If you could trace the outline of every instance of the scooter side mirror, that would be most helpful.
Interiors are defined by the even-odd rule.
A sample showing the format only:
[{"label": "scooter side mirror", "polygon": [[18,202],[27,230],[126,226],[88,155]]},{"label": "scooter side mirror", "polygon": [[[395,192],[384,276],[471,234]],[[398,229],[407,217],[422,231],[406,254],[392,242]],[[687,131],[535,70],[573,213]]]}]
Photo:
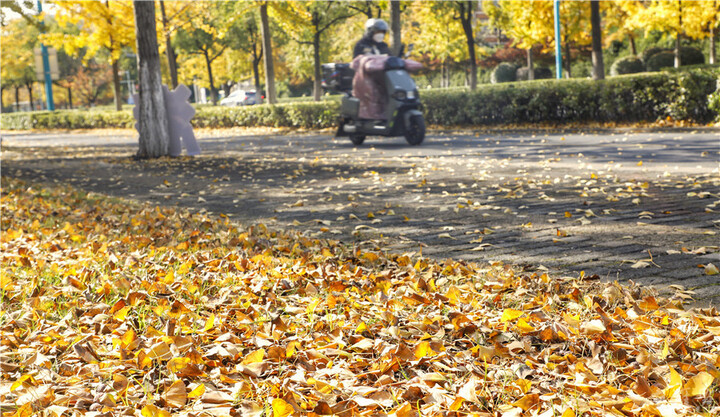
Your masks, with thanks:
[{"label": "scooter side mirror", "polygon": [[412,43],[408,45],[407,50],[403,56],[407,58],[413,50],[414,48],[414,43],[413,45]]}]

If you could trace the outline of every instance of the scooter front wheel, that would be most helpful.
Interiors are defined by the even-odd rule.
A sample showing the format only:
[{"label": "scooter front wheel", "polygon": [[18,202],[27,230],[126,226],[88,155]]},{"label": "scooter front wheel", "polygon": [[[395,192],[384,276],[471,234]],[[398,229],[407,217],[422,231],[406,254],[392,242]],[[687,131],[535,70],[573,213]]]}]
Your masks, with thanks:
[{"label": "scooter front wheel", "polygon": [[407,142],[411,145],[415,146],[419,145],[423,142],[425,135],[425,131],[426,131],[424,119],[421,115],[415,115],[410,116],[409,120],[409,124],[406,128],[405,138]]},{"label": "scooter front wheel", "polygon": [[349,136],[351,141],[355,146],[359,146],[362,145],[367,136],[364,135],[351,135]]}]

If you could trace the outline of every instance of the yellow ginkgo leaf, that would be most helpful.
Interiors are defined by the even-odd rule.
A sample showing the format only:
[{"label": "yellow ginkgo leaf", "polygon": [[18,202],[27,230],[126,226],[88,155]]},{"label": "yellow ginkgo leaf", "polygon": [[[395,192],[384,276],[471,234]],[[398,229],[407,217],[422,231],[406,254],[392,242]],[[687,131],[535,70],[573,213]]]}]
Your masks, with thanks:
[{"label": "yellow ginkgo leaf", "polygon": [[171,415],[168,411],[159,408],[151,404],[147,404],[141,411],[141,415],[144,417],[171,417]]},{"label": "yellow ginkgo leaf", "polygon": [[523,311],[512,309],[505,309],[500,319],[501,322],[507,322],[512,321],[525,314]]},{"label": "yellow ginkgo leaf", "polygon": [[204,332],[208,332],[210,330],[214,328],[215,324],[215,313],[211,314],[210,315],[207,319],[204,326]]},{"label": "yellow ginkgo leaf", "polygon": [[294,411],[293,407],[286,401],[279,398],[277,398],[272,401],[273,417],[285,417],[291,415]]},{"label": "yellow ginkgo leaf", "polygon": [[713,376],[707,372],[703,372],[705,371],[699,373],[686,382],[683,387],[682,391],[683,395],[687,397],[704,396],[714,380]]},{"label": "yellow ginkgo leaf", "polygon": [[174,373],[182,371],[191,361],[191,358],[180,357],[176,357],[178,358],[173,358],[168,361],[167,366],[169,371]]},{"label": "yellow ginkgo leaf", "polygon": [[422,341],[415,347],[414,354],[416,359],[420,359],[427,356],[433,356],[437,354],[431,347],[429,341]]},{"label": "yellow ginkgo leaf", "polygon": [[576,416],[575,411],[569,408],[565,410],[561,416],[562,417],[574,417]]},{"label": "yellow ginkgo leaf", "polygon": [[266,353],[265,349],[259,349],[254,351],[247,355],[246,356],[241,363],[241,364],[245,365],[254,363],[258,363],[263,361]]},{"label": "yellow ginkgo leaf", "polygon": [[529,333],[535,331],[535,328],[531,325],[525,320],[521,318],[520,318],[517,323],[517,327],[523,334],[525,333]]},{"label": "yellow ginkgo leaf", "polygon": [[187,401],[187,389],[185,384],[182,379],[178,379],[169,387],[163,395],[164,401],[170,406],[175,408],[179,408],[184,407]]},{"label": "yellow ginkgo leaf", "polygon": [[194,388],[191,392],[187,394],[188,399],[198,398],[200,397],[204,394],[206,389],[204,384],[199,384],[198,386]]}]

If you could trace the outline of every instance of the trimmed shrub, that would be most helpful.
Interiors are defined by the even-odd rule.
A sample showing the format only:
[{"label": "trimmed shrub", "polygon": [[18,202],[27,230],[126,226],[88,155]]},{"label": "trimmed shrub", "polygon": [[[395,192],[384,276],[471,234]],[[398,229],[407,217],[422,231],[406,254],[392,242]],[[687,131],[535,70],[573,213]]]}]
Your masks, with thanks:
[{"label": "trimmed shrub", "polygon": [[[536,67],[534,70],[534,78],[535,80],[552,78],[553,76],[552,70],[548,68],[540,67]],[[525,81],[529,80],[529,67],[521,67],[516,70],[516,81]]]},{"label": "trimmed shrub", "polygon": [[708,97],[708,107],[713,113],[715,122],[720,122],[720,88]]},{"label": "trimmed shrub", "polygon": [[669,51],[667,50],[669,49],[658,47],[650,47],[652,48],[645,49],[641,54],[641,58],[646,65],[647,67],[648,60],[653,56],[661,52]]},{"label": "trimmed shrub", "polygon": [[503,62],[498,65],[493,71],[491,77],[491,83],[495,84],[500,83],[516,81],[516,66],[510,63]]},{"label": "trimmed shrub", "polygon": [[549,68],[545,67],[540,67],[535,69],[535,79],[539,80],[540,79],[552,79],[554,76],[553,70]]},{"label": "trimmed shrub", "polygon": [[652,55],[646,62],[646,67],[648,71],[658,71],[663,68],[670,67],[674,67],[674,53],[671,51],[665,51]]},{"label": "trimmed shrub", "polygon": [[705,63],[705,59],[704,55],[701,50],[693,47],[681,47],[680,50],[681,65],[684,66],[697,65],[701,65]]},{"label": "trimmed shrub", "polygon": [[622,58],[617,59],[612,65],[610,71],[610,75],[614,76],[618,75],[629,74],[637,73],[645,71],[645,66],[642,60],[635,56],[627,56]]}]

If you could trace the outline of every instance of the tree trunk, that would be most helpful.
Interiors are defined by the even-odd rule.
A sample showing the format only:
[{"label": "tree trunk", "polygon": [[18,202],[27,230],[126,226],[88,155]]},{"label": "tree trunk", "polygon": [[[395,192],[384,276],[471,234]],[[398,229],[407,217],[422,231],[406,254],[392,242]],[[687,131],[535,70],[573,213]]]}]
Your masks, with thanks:
[{"label": "tree trunk", "polygon": [[402,43],[401,22],[401,15],[400,0],[390,0],[390,14],[391,26],[392,40],[391,55],[397,56],[400,52],[401,47]]},{"label": "tree trunk", "polygon": [[[709,64],[716,64],[716,38],[717,34],[716,29],[717,13],[715,16],[708,24],[710,37],[709,42],[709,49],[710,47],[709,56]],[[713,0],[713,10],[718,11],[718,5],[717,0]]]},{"label": "tree trunk", "polygon": [[637,50],[635,40],[633,35],[631,34],[629,34],[629,39],[631,50],[633,56],[637,56]]},{"label": "tree trunk", "polygon": [[[255,42],[253,45],[253,71],[254,81],[256,92],[256,100],[258,103],[262,103],[262,94],[259,73],[259,65],[261,58],[258,54]],[[262,54],[262,51],[259,53]]]},{"label": "tree trunk", "polygon": [[313,64],[314,70],[313,93],[314,101],[320,101],[321,95],[321,74],[320,51],[320,33],[316,32],[313,37]]},{"label": "tree trunk", "polygon": [[683,24],[682,17],[682,1],[678,0],[679,16],[679,23],[678,30],[676,34],[675,46],[674,51],[674,68],[678,68],[682,65],[681,60],[680,54],[681,30]]},{"label": "tree trunk", "polygon": [[261,32],[263,44],[263,52],[265,72],[265,79],[266,96],[268,104],[274,104],[277,102],[274,79],[274,68],[272,48],[271,37],[268,14],[267,11],[267,2],[263,2],[260,7],[261,27]]},{"label": "tree trunk", "polygon": [[602,36],[601,19],[599,5],[599,0],[591,0],[590,4],[591,10],[591,25],[592,47],[592,66],[593,64],[592,74],[593,80],[601,80],[605,78],[605,73],[602,46]]},{"label": "tree trunk", "polygon": [[533,80],[535,79],[534,74],[534,61],[533,56],[532,47],[527,49],[527,54],[528,76],[528,80]]},{"label": "tree trunk", "polygon": [[565,44],[566,52],[566,57],[565,61],[566,67],[566,78],[570,78],[572,77],[571,72],[571,58],[570,60],[571,54],[571,50],[570,43],[568,40]]},{"label": "tree trunk", "polygon": [[710,31],[710,44],[709,63],[711,64],[715,64],[716,62],[716,37],[717,35],[716,30],[714,26],[711,26]]},{"label": "tree trunk", "polygon": [[15,87],[15,110],[16,112],[19,111],[20,106],[19,103],[19,93],[20,87]]},{"label": "tree trunk", "polygon": [[68,108],[71,109],[73,108],[72,101],[72,91],[71,87],[67,87],[68,97]]},{"label": "tree trunk", "polygon": [[29,99],[29,104],[31,112],[33,109],[34,111],[34,103],[32,91],[32,84],[27,82],[26,87],[28,91]]},{"label": "tree trunk", "polygon": [[119,74],[119,63],[117,60],[113,60],[112,65],[113,87],[114,100],[115,108],[119,112],[122,108],[122,103],[123,101],[121,95],[120,79]]},{"label": "tree trunk", "polygon": [[174,89],[178,86],[177,63],[177,57],[171,43],[170,33],[167,29],[168,24],[165,10],[164,1],[160,0],[160,5],[162,20],[164,34],[166,46],[166,53],[171,81],[172,85],[172,89]]},{"label": "tree trunk", "polygon": [[461,3],[461,22],[466,38],[466,42],[469,54],[470,72],[470,86],[471,90],[475,90],[477,87],[477,66],[475,50],[475,42],[472,25],[472,19],[474,10],[473,5],[473,1],[467,0]]},{"label": "tree trunk", "polygon": [[136,33],[137,61],[140,86],[137,107],[137,122],[139,134],[139,146],[137,157],[142,158],[156,158],[169,154],[169,129],[162,82],[155,21],[155,7],[154,2],[139,0],[133,0]]},{"label": "tree trunk", "polygon": [[211,98],[213,105],[217,105],[218,97],[218,92],[216,88],[215,88],[212,70],[210,57],[209,56],[209,51],[203,51],[205,59],[208,72],[209,82],[211,93]]}]

